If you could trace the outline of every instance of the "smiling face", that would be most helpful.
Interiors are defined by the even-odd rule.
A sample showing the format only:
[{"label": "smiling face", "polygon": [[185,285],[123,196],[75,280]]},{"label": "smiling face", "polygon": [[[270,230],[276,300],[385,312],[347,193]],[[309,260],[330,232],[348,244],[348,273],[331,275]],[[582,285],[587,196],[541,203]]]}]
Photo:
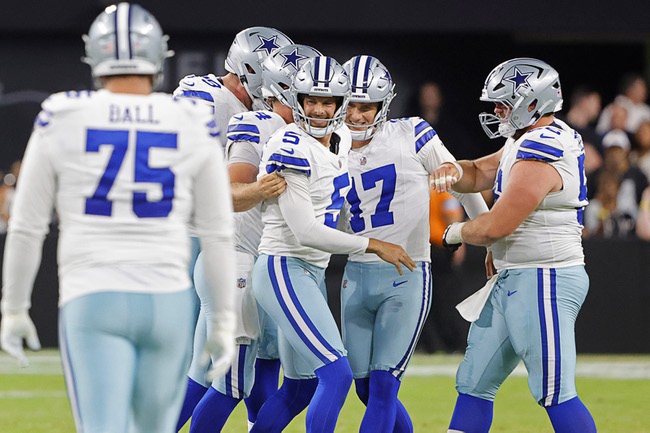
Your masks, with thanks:
[{"label": "smiling face", "polygon": [[368,126],[373,124],[379,109],[380,104],[377,102],[366,103],[358,102],[350,102],[347,109],[345,122],[352,131],[364,131]]},{"label": "smiling face", "polygon": [[[309,95],[306,95],[303,100],[303,109],[306,117],[310,118],[309,123],[312,127],[323,128],[329,125],[327,121],[333,119],[337,109],[337,97],[325,97]],[[323,119],[322,121],[317,119]]]}]

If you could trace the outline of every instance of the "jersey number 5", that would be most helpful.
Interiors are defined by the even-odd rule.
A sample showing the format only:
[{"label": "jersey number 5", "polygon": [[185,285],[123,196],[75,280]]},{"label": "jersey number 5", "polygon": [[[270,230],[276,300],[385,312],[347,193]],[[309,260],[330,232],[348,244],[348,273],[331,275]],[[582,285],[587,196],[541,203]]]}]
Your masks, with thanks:
[{"label": "jersey number 5", "polygon": [[[132,204],[134,213],[140,218],[167,217],[171,211],[174,194],[175,174],[168,168],[153,168],[149,166],[149,151],[151,147],[177,149],[177,135],[172,133],[143,132],[137,130],[135,148],[134,182],[158,183],[162,188],[162,198],[158,201],[148,201],[146,192],[140,191],[133,191]],[[114,147],[104,172],[92,197],[86,199],[85,213],[91,215],[112,216],[112,202],[108,199],[108,195],[114,183],[127,151],[129,140],[129,131],[102,130],[88,129],[87,134],[86,152],[98,152],[101,146],[105,145]]]}]

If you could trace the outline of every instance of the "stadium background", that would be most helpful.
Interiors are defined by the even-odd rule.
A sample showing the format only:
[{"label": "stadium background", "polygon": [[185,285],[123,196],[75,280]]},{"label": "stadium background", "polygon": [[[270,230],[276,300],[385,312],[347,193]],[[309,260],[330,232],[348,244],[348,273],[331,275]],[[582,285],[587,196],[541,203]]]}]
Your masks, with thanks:
[{"label": "stadium background", "polygon": [[[147,0],[139,2],[157,16],[177,55],[169,61],[163,90],[172,91],[181,77],[189,73],[223,75],[223,61],[235,33],[253,24],[271,26],[282,30],[296,42],[309,44],[342,62],[357,54],[370,54],[380,58],[393,74],[398,95],[392,106],[391,117],[417,114],[413,102],[419,85],[426,80],[438,81],[445,95],[445,109],[464,127],[469,143],[446,143],[458,158],[475,157],[495,150],[502,142],[487,140],[476,118],[479,112],[490,108],[477,101],[485,76],[497,63],[512,57],[525,56],[542,58],[559,70],[566,100],[576,86],[587,84],[599,90],[606,105],[616,94],[619,80],[625,72],[638,72],[650,79],[650,2],[626,0],[597,2],[583,0],[534,2],[401,0],[300,2],[296,1],[197,1]],[[21,158],[41,101],[51,93],[64,90],[79,90],[93,87],[88,66],[80,62],[84,49],[80,36],[85,33],[95,16],[111,1],[62,0],[57,2],[3,1],[0,18],[0,168],[7,168],[13,161]],[[650,353],[650,324],[646,313],[650,308],[650,244],[639,241],[587,240],[585,247],[592,288],[577,324],[578,351],[594,353]],[[43,266],[37,280],[32,312],[43,342],[48,346],[56,345],[55,233],[46,240]],[[472,248],[463,270],[466,291],[476,290],[482,283],[482,251]],[[336,309],[336,281],[343,258],[334,257],[330,291]],[[439,131],[444,141],[445,131]]]}]

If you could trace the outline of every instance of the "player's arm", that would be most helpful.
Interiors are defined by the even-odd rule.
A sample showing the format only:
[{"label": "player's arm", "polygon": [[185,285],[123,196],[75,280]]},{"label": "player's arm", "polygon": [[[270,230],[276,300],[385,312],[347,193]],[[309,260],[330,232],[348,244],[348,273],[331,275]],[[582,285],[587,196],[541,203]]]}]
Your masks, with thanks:
[{"label": "player's arm", "polygon": [[234,337],[236,319],[234,305],[235,258],[234,243],[234,227],[231,196],[228,177],[225,171],[220,150],[214,145],[196,176],[194,192],[194,225],[200,240],[205,262],[210,264],[204,268],[208,289],[202,295],[202,305],[206,314],[208,339],[206,349],[212,356],[212,368],[209,374],[210,379],[226,372],[229,367],[234,349]]},{"label": "player's arm", "polygon": [[20,182],[18,183],[4,250],[2,300],[0,304],[2,319],[0,326],[0,344],[5,351],[19,360],[24,367],[28,364],[23,349],[23,339],[32,350],[40,350],[40,343],[34,326],[28,314],[33,286],[40,264],[44,238],[49,229],[55,195],[56,175],[48,154],[49,146],[43,139],[41,134],[37,129],[32,135],[28,144],[21,168]]},{"label": "player's arm", "polygon": [[435,188],[438,192],[450,191],[451,190],[461,193],[470,193],[479,192],[491,189],[494,183],[500,159],[504,148],[490,155],[474,160],[465,160],[450,162],[446,162],[439,166],[432,174],[434,182]]},{"label": "player's arm", "polygon": [[266,199],[277,197],[285,191],[286,187],[286,183],[284,179],[274,173],[264,175],[257,181],[258,167],[245,162],[236,162],[228,165],[228,171],[231,183],[231,187],[233,206],[235,212],[244,212],[254,207],[259,203]]},{"label": "player's arm", "polygon": [[[474,245],[488,246],[498,240],[511,234],[530,214],[550,192],[561,189],[563,183],[560,175],[552,165],[545,162],[530,160],[521,160],[514,164],[509,175],[508,183],[501,196],[490,211],[468,222],[452,224],[445,233],[444,238],[447,243],[452,245],[464,242]],[[535,178],[535,183],[529,180]]]},{"label": "player's arm", "polygon": [[347,254],[374,253],[384,260],[395,265],[401,275],[402,273],[400,262],[412,271],[417,266],[400,246],[373,239],[352,235],[327,226],[317,220],[314,211],[309,192],[309,182],[308,177],[302,174],[287,172],[285,176],[287,183],[287,191],[277,199],[283,216],[287,224],[298,240],[300,244],[309,247],[335,254]]}]

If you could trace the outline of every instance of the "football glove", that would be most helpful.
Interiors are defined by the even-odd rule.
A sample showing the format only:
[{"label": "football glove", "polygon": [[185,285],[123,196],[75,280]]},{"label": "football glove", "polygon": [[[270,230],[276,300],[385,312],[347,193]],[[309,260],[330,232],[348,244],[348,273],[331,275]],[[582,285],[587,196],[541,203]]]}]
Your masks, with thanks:
[{"label": "football glove", "polygon": [[32,350],[40,350],[41,346],[34,324],[26,311],[21,313],[4,314],[0,323],[0,347],[10,355],[17,359],[22,367],[27,367],[29,363],[23,349],[23,340],[25,340],[28,348]]},{"label": "football glove", "polygon": [[463,227],[464,223],[455,222],[448,226],[444,232],[442,241],[444,247],[448,249],[449,251],[454,252],[462,245],[463,241],[461,232]]},{"label": "football glove", "polygon": [[205,348],[206,352],[203,361],[203,365],[207,365],[211,360],[211,366],[207,374],[208,381],[211,381],[224,375],[230,368],[235,351],[235,318],[233,314],[220,314],[219,322],[213,323],[209,323],[212,321],[208,319],[208,331],[207,340]]}]

